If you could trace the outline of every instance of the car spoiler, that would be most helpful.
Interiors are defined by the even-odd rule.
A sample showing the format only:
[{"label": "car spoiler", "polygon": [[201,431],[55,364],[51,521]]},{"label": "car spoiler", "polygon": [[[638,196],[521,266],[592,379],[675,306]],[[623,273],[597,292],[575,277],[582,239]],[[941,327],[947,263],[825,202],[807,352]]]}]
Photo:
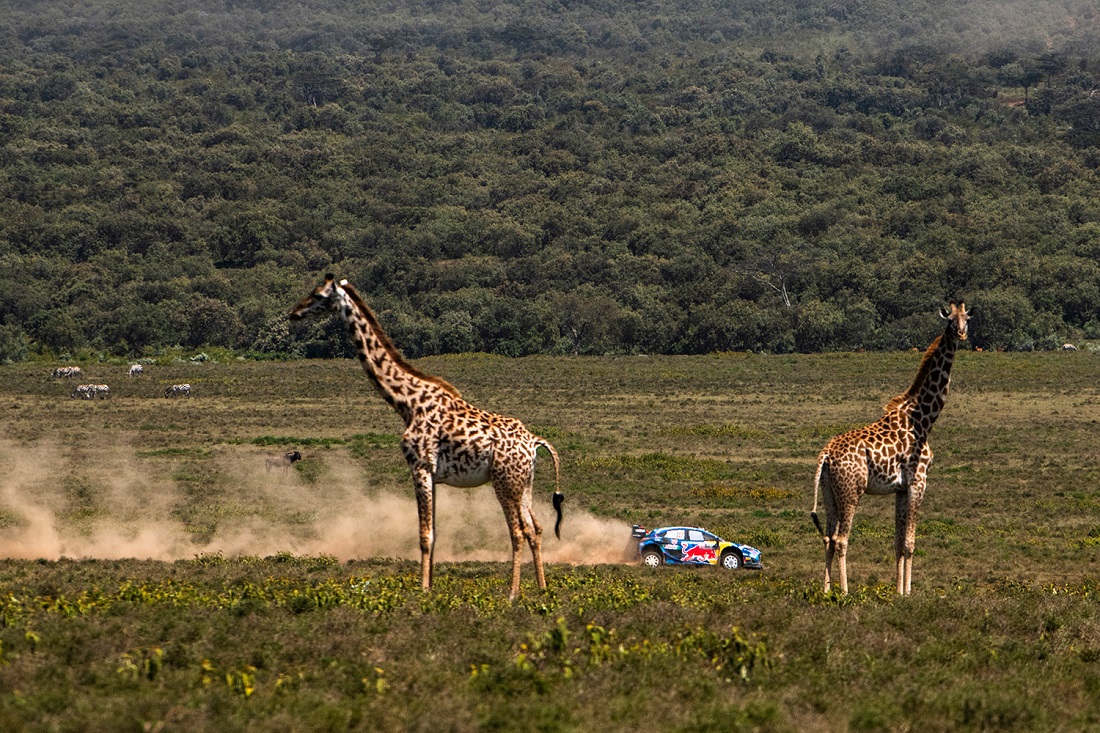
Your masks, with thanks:
[{"label": "car spoiler", "polygon": [[639,538],[645,536],[646,530],[644,526],[635,523],[632,527],[632,537]]}]

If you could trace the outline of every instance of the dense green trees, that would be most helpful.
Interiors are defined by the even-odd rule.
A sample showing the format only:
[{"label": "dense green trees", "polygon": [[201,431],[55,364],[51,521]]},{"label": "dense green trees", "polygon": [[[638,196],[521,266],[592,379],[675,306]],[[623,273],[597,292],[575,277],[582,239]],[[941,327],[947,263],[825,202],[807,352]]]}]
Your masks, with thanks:
[{"label": "dense green trees", "polygon": [[12,4],[0,45],[0,359],[91,350],[138,355],[167,347],[223,346],[259,354],[324,355],[344,353],[344,342],[326,326],[287,324],[283,314],[327,270],[358,283],[407,355],[482,350],[505,354],[910,348],[928,341],[936,307],[952,297],[975,303],[974,343],[985,348],[1049,348],[1076,337],[1100,338],[1099,50],[1084,0],[1037,12],[1028,3],[824,2],[525,3],[223,2],[168,3],[114,0],[77,7],[54,2]]}]

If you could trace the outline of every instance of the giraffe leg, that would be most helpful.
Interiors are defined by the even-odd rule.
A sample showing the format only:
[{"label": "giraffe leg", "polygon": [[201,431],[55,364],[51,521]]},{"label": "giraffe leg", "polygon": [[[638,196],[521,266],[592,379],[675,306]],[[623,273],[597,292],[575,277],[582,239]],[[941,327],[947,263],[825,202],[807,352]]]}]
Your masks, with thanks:
[{"label": "giraffe leg", "polygon": [[541,556],[541,539],[542,529],[532,511],[532,491],[530,487],[525,493],[522,509],[522,516],[524,520],[524,533],[531,551],[536,574],[536,578],[539,589],[545,590],[547,586],[545,576],[544,568]]},{"label": "giraffe leg", "polygon": [[824,591],[829,592],[832,587],[832,570],[836,553],[837,546],[836,529],[836,517],[834,507],[828,507],[826,526],[823,538],[825,553],[824,586]]},{"label": "giraffe leg", "polygon": [[839,497],[857,495],[855,491],[842,482],[834,483],[832,471],[822,475],[823,498],[826,510],[826,523],[824,536],[825,550],[825,574],[824,591],[832,590],[833,580],[832,570],[835,559],[839,576],[838,578],[841,592],[846,595],[848,591],[846,563],[848,540],[854,516],[855,504],[839,502]]},{"label": "giraffe leg", "polygon": [[910,595],[913,558],[915,547],[915,530],[917,519],[923,496],[923,482],[915,482],[907,492],[899,492],[896,496],[896,531],[895,546],[897,562],[897,591],[899,595]]},{"label": "giraffe leg", "polygon": [[510,600],[518,596],[522,561],[520,553],[521,541],[525,539],[530,548],[535,566],[538,588],[545,590],[546,584],[541,555],[541,527],[533,516],[532,505],[534,466],[532,458],[525,471],[517,464],[508,466],[503,463],[495,465],[492,476],[494,490],[503,510],[508,525],[512,548],[513,567]]},{"label": "giraffe leg", "polygon": [[831,575],[836,546],[835,541],[836,518],[837,516],[835,499],[831,489],[828,472],[819,469],[819,486],[823,492],[823,497],[826,514],[826,524],[822,536],[825,556],[824,581],[824,592],[828,593],[831,589],[832,583]]},{"label": "giraffe leg", "polygon": [[908,521],[909,491],[905,490],[895,493],[895,522],[896,526],[895,537],[896,579],[896,590],[899,595],[905,595],[905,584],[906,570],[909,565],[906,556],[905,540]]},{"label": "giraffe leg", "polygon": [[433,486],[431,500],[431,509],[430,536],[428,556],[428,587],[430,588],[434,579],[434,546],[437,535],[436,526],[436,519],[438,515],[436,511],[436,502],[438,493],[434,491],[434,484]]},{"label": "giraffe leg", "polygon": [[421,553],[422,590],[430,589],[432,581],[433,560],[435,535],[434,504],[434,488],[430,470],[424,469],[414,469],[413,473],[419,521],[419,542]]},{"label": "giraffe leg", "polygon": [[848,594],[848,587],[846,563],[846,558],[848,542],[848,537],[846,535],[837,539],[837,552],[840,581],[841,592],[844,596]]},{"label": "giraffe leg", "polygon": [[512,601],[518,596],[519,592],[521,569],[522,562],[520,552],[522,532],[518,525],[518,521],[513,521],[511,525],[512,561],[512,569],[511,586],[509,600]]},{"label": "giraffe leg", "polygon": [[520,548],[525,532],[523,525],[522,508],[518,492],[513,492],[511,481],[505,476],[498,476],[493,479],[494,490],[503,510],[509,531],[509,535],[512,547],[512,573],[509,600],[513,600],[518,596],[519,592],[521,565]]},{"label": "giraffe leg", "polygon": [[848,585],[846,560],[849,538],[854,517],[854,507],[849,511],[841,511],[833,538],[838,567],[840,588],[842,595],[848,595]]},{"label": "giraffe leg", "polygon": [[824,588],[825,592],[830,592],[832,585],[832,566],[835,558],[838,571],[841,594],[848,595],[848,588],[846,562],[846,558],[848,543],[848,537],[847,533],[834,532],[832,535],[825,538],[825,575]]}]

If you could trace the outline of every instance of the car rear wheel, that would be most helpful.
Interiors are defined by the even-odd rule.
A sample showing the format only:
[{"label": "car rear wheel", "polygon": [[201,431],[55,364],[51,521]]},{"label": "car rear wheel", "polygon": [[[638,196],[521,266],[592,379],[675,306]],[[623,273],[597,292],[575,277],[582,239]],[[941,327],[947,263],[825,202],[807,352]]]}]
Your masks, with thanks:
[{"label": "car rear wheel", "polygon": [[642,562],[644,566],[651,568],[657,568],[664,564],[664,560],[662,555],[659,551],[650,549],[645,551],[642,556]]},{"label": "car rear wheel", "polygon": [[741,559],[737,552],[732,551],[728,551],[722,555],[720,562],[722,567],[728,570],[736,570],[740,568],[741,564]]}]

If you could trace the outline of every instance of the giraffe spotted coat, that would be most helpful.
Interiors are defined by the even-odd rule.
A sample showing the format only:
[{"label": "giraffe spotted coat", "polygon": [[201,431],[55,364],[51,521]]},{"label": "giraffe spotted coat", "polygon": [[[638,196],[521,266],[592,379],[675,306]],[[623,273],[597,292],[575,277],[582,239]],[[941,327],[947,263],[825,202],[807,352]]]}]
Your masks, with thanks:
[{"label": "giraffe spotted coat", "polygon": [[[951,367],[958,342],[967,338],[969,314],[961,303],[943,314],[948,322],[944,331],[927,349],[912,385],[886,405],[882,417],[868,426],[847,432],[830,440],[820,454],[815,479],[815,497],[812,518],[822,535],[825,547],[824,589],[831,590],[833,560],[837,560],[842,594],[848,592],[846,561],[848,542],[857,506],[863,494],[895,496],[895,545],[897,593],[910,594],[916,522],[925,492],[928,469],[934,458],[927,438],[943,407],[949,388]],[[819,491],[826,509],[826,524],[823,528],[816,513]]]},{"label": "giraffe spotted coat", "polygon": [[346,280],[337,284],[331,274],[291,312],[292,319],[335,310],[344,322],[364,372],[385,401],[397,411],[406,424],[400,445],[412,475],[418,507],[423,589],[431,587],[435,533],[435,484],[470,487],[491,483],[505,515],[511,537],[513,562],[511,598],[519,591],[521,541],[526,541],[532,554],[539,588],[546,588],[541,552],[541,527],[533,512],[533,487],[537,449],[543,447],[551,454],[555,468],[555,489],[553,504],[557,514],[555,533],[560,537],[563,497],[560,491],[560,466],[558,454],[550,442],[529,432],[519,420],[484,411],[466,402],[456,388],[440,378],[423,373],[404,360],[360,295]]}]

